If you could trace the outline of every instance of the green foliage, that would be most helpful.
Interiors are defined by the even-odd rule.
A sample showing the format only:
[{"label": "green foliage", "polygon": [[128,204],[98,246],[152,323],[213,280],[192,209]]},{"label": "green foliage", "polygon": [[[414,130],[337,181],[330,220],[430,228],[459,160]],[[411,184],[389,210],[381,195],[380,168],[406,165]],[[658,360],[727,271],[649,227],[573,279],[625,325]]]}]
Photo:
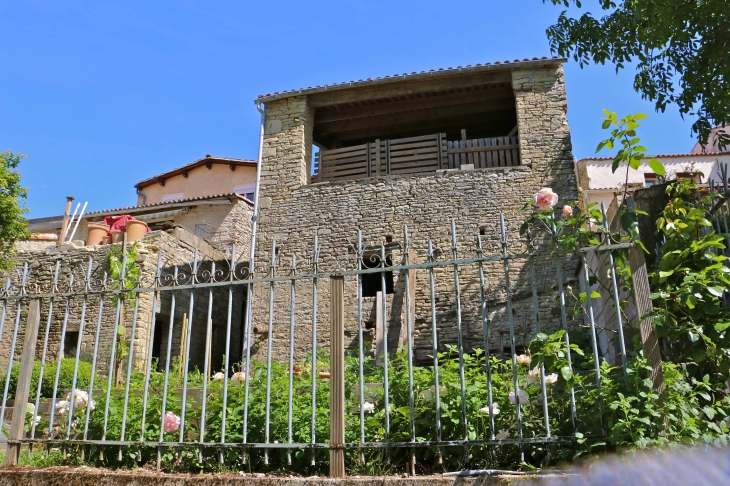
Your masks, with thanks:
[{"label": "green foliage", "polygon": [[[577,18],[570,17],[567,10],[561,13],[556,24],[546,30],[552,50],[562,56],[571,57],[582,67],[590,63],[614,63],[617,71],[629,63],[637,63],[633,88],[645,98],[653,101],[657,110],[664,111],[668,104],[677,104],[681,116],[692,115],[697,118],[691,129],[700,136],[701,143],[707,144],[710,127],[730,124],[730,66],[725,55],[730,51],[730,37],[727,27],[730,23],[730,4],[725,0],[669,0],[598,0],[605,16],[598,18],[588,11]],[[579,0],[549,0],[557,5],[582,7]],[[730,142],[730,135],[725,135],[717,141],[722,148]]]},{"label": "green foliage", "polygon": [[15,154],[8,151],[0,152],[0,270],[8,270],[12,265],[12,258],[14,254],[14,245],[16,241],[27,240],[30,236],[24,216],[29,210],[24,206],[28,190],[21,186],[21,175],[17,169],[22,159],[27,157],[23,154]]},{"label": "green foliage", "polygon": [[[141,277],[141,273],[136,261],[139,256],[137,250],[139,243],[135,242],[127,246],[126,253],[126,264],[122,252],[122,245],[113,245],[106,255],[105,260],[105,264],[108,270],[108,277],[111,281],[116,283],[116,289],[133,289],[137,287]],[[136,293],[132,292],[124,292],[123,295],[125,301],[133,306],[136,298]],[[124,264],[125,268],[123,282],[122,279],[122,268]],[[115,296],[114,303],[117,304],[118,296]]]},{"label": "green foliage", "polygon": [[[63,358],[61,362],[57,392],[57,398],[61,397],[63,392],[72,388],[75,358]],[[46,363],[44,367],[43,379],[41,389],[41,398],[52,398],[58,361]],[[89,386],[91,374],[91,364],[83,361],[79,361],[76,388],[83,389]],[[41,364],[40,360],[36,360],[33,365],[32,377],[30,391],[30,400],[34,402],[38,385]],[[12,368],[8,394],[9,398],[13,398],[17,387],[17,381],[20,368],[20,363],[16,363]]]},{"label": "green foliage", "polygon": [[730,326],[730,311],[725,302],[725,296],[730,290],[730,271],[727,258],[722,254],[727,235],[716,233],[710,220],[714,217],[709,211],[718,195],[697,188],[692,180],[683,179],[668,186],[667,192],[671,199],[656,224],[663,243],[659,249],[660,258],[650,276],[653,287],[654,317],[659,335],[672,344],[664,349],[665,355],[675,363],[693,362],[690,371],[700,376],[710,373],[713,382],[722,381],[730,369],[730,335],[727,331]]}]

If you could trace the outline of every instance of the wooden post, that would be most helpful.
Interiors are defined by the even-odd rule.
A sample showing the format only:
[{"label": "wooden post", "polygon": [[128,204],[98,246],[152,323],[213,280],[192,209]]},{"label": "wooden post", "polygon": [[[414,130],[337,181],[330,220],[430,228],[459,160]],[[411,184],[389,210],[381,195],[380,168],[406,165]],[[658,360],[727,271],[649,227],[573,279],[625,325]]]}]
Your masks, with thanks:
[{"label": "wooden post", "polygon": [[330,313],[331,320],[330,339],[330,470],[330,477],[337,478],[345,478],[345,451],[343,447],[345,442],[345,410],[344,349],[344,277],[340,275],[331,276]]},{"label": "wooden post", "polygon": [[69,217],[73,200],[76,199],[72,196],[67,196],[67,200],[63,220],[61,230],[58,241],[57,248],[60,253],[60,251],[62,246],[64,242],[65,236],[66,231],[69,223]]},{"label": "wooden post", "polygon": [[[30,304],[27,320],[19,373],[15,395],[15,400],[11,425],[8,437],[10,441],[22,440],[26,418],[26,406],[29,396],[40,318],[40,299],[33,299]],[[21,448],[21,443],[8,443],[4,466],[16,466]]]},{"label": "wooden post", "polygon": [[650,376],[653,390],[659,393],[663,393],[665,389],[662,368],[661,357],[658,340],[654,326],[654,317],[641,318],[653,310],[651,294],[643,251],[640,247],[635,246],[629,249],[629,262],[631,270],[634,290],[634,298],[637,311],[637,317],[641,319],[639,327],[644,355],[652,369]]}]

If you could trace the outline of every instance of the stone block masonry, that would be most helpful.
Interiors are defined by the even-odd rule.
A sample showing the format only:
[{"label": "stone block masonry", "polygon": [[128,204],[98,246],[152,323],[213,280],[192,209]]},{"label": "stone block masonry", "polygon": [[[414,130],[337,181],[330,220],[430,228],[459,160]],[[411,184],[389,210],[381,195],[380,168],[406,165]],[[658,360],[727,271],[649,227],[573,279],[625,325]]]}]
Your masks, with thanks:
[{"label": "stone block masonry", "polygon": [[[459,255],[473,256],[473,243],[480,232],[486,254],[500,254],[501,246],[498,228],[500,212],[506,218],[509,241],[519,241],[518,229],[525,216],[520,211],[526,200],[543,187],[551,187],[565,203],[578,198],[571,146],[562,66],[558,63],[547,67],[512,70],[512,84],[515,95],[522,166],[469,170],[443,171],[330,183],[310,184],[313,113],[306,96],[291,97],[266,103],[266,121],[277,128],[265,133],[260,194],[259,230],[256,258],[259,263],[267,261],[274,239],[282,258],[295,253],[300,261],[311,256],[314,237],[318,234],[322,261],[353,257],[351,247],[359,227],[373,250],[384,244],[402,244],[402,225],[409,226],[417,261],[424,262],[428,238],[444,259],[451,255],[450,223],[455,220],[459,237]],[[483,347],[478,276],[475,267],[461,276],[463,312],[468,347]],[[427,272],[417,271],[415,277],[414,341],[420,360],[431,354],[430,303]],[[453,272],[443,269],[437,272],[436,300],[441,345],[456,340]],[[533,334],[535,326],[528,266],[515,262],[510,270],[516,323]],[[504,271],[501,264],[485,266],[488,298],[496,332],[490,336],[490,346],[499,346],[499,330],[507,326]],[[548,259],[535,261],[541,305],[541,323],[548,328],[560,326],[560,316],[555,314],[555,261]],[[312,286],[302,285],[296,300],[296,341],[298,358],[311,350]],[[289,287],[281,284],[275,292],[273,350],[281,359],[288,355]],[[389,296],[388,321],[391,350],[402,344],[404,275],[394,275],[394,293]],[[356,337],[356,279],[346,279],[346,339]],[[268,320],[268,288],[256,287],[254,294],[254,324],[260,332]],[[328,285],[319,286],[318,346],[327,346]],[[574,280],[576,266],[574,261],[563,269],[567,280]],[[373,313],[372,303],[366,313]]]}]

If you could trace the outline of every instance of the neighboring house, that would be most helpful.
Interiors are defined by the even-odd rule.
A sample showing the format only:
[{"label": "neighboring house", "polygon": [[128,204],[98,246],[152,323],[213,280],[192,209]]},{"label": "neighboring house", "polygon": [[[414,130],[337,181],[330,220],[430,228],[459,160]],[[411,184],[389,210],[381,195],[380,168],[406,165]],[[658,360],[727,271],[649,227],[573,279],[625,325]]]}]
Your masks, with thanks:
[{"label": "neighboring house", "polygon": [[[724,126],[712,128],[708,141],[708,144],[704,147],[698,142],[696,143],[691,152],[692,154],[713,153],[720,152],[718,133],[723,132],[726,136],[730,137],[730,125],[726,125]],[[723,148],[723,150],[730,153],[730,146]]]},{"label": "neighboring house", "polygon": [[[58,250],[57,243],[64,216],[29,219],[29,228],[34,234],[33,240],[17,244],[17,271],[27,263],[30,277],[27,283],[34,288],[52,289],[51,281],[57,262],[60,266],[60,282],[67,282],[71,274],[80,279],[92,261],[92,287],[101,285],[108,269],[104,259],[113,245],[84,246],[89,222],[102,222],[106,216],[127,214],[146,222],[152,231],[139,241],[137,263],[143,280],[148,287],[156,279],[156,267],[159,254],[161,285],[170,285],[175,271],[188,278],[197,252],[198,272],[210,272],[214,264],[220,269],[230,264],[232,244],[236,245],[235,258],[239,266],[245,266],[250,246],[250,233],[253,210],[253,192],[251,184],[255,179],[255,163],[243,160],[208,157],[136,184],[142,205],[90,212],[84,215],[73,238]],[[137,332],[134,337],[137,357],[146,356],[150,345],[154,356],[164,365],[169,325],[174,312],[172,354],[179,353],[181,321],[188,318],[189,295],[177,297],[173,308],[170,292],[160,292],[156,305],[152,310],[152,295],[148,292],[140,294]],[[213,330],[211,358],[218,368],[224,355],[240,360],[245,300],[245,290],[238,286],[231,295],[237,303],[230,311],[226,306],[215,306],[210,310]],[[95,326],[87,322],[83,329],[77,313],[79,303],[75,297],[70,302],[74,311],[67,325],[66,336],[61,344],[60,337],[64,314],[56,309],[50,318],[48,351],[51,357],[68,356],[80,345],[83,359],[87,359],[95,338]],[[88,298],[86,311],[92,322],[100,322],[101,352],[109,354],[115,322],[115,306],[109,303],[102,307],[97,294]],[[209,311],[206,305],[197,305],[193,314],[191,330],[196,337],[204,333]],[[203,367],[205,340],[195,338],[190,346],[191,366]],[[5,332],[0,340],[0,367],[8,360],[12,333]],[[227,300],[229,291],[222,289],[210,289],[217,302]],[[230,321],[232,346],[226,350],[226,325]],[[102,372],[108,366],[103,355],[99,365]],[[42,312],[45,317],[48,313],[48,302],[44,301]],[[176,192],[170,200],[166,187]],[[154,343],[149,339],[154,328]]]},{"label": "neighboring house", "polygon": [[665,166],[666,172],[665,176],[661,177],[654,173],[648,165],[648,159],[644,160],[638,170],[629,170],[627,180],[627,169],[625,164],[620,165],[616,172],[612,171],[613,157],[590,157],[579,160],[576,164],[578,182],[583,191],[584,204],[595,203],[604,204],[607,209],[613,201],[615,194],[621,193],[627,182],[630,189],[634,188],[649,187],[657,183],[693,174],[698,183],[707,183],[712,179],[718,182],[721,178],[719,172],[720,165],[730,163],[730,152],[716,152],[700,154],[691,153],[687,154],[673,154],[657,155],[656,158]]},{"label": "neighboring house", "polygon": [[[346,258],[359,228],[370,245],[366,255],[375,255],[384,244],[387,253],[385,265],[390,265],[390,253],[398,251],[404,223],[415,237],[414,248],[426,248],[429,237],[440,252],[451,253],[450,227],[452,218],[469,243],[480,234],[488,253],[500,252],[499,219],[503,212],[511,241],[521,240],[517,231],[526,214],[519,212],[526,200],[543,187],[551,187],[564,202],[578,199],[568,119],[562,58],[536,59],[433,70],[261,95],[256,102],[264,105],[265,128],[258,219],[257,262],[264,266],[274,239],[283,256],[295,253],[301,258],[310,255],[314,237],[318,234],[322,259]],[[426,361],[431,353],[430,309],[427,278],[415,273],[413,323],[417,359]],[[466,348],[485,347],[479,308],[479,283],[476,272],[463,276],[464,302],[463,322]],[[488,268],[491,332],[489,346],[497,346],[508,324],[502,267]],[[394,351],[404,341],[404,275],[391,275],[387,284],[389,348]],[[514,308],[519,334],[524,326],[532,335],[535,325],[528,274],[518,263],[514,263]],[[445,285],[437,289],[440,345],[457,342],[453,287]],[[311,310],[306,292],[298,292],[296,345],[303,352],[311,348]],[[547,310],[554,308],[554,261],[540,261],[538,270],[540,298]],[[346,339],[357,336],[356,286],[351,279],[346,284]],[[286,295],[275,301],[274,326],[282,336],[290,323]],[[260,321],[268,316],[268,298],[262,285],[255,290],[254,315]],[[364,291],[366,326],[375,321],[377,294]],[[544,327],[560,326],[559,313],[539,315]],[[288,354],[288,340],[276,339],[273,352],[282,357]],[[320,309],[321,321],[328,322],[327,307]],[[327,302],[328,288],[319,290],[322,301]],[[363,288],[376,287],[363,278]],[[425,255],[414,256],[423,263]]]},{"label": "neighboring house", "polygon": [[144,180],[135,185],[138,197],[137,205],[141,206],[182,199],[189,199],[218,194],[225,194],[236,193],[244,196],[253,202],[256,174],[256,161],[210,156],[205,157],[188,164]]}]

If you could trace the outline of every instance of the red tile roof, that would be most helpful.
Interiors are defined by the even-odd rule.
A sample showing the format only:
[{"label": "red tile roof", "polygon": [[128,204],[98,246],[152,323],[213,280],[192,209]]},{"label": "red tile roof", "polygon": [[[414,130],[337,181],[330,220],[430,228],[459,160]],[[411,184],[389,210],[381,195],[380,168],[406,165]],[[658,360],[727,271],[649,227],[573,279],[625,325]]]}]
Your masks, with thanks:
[{"label": "red tile roof", "polygon": [[176,205],[182,203],[191,203],[213,199],[224,198],[237,198],[253,206],[254,203],[243,196],[236,193],[226,193],[224,194],[212,195],[181,199],[155,203],[139,206],[131,206],[90,212],[85,214],[83,218],[114,214],[121,214],[126,212],[130,213],[144,211],[151,208],[155,209],[170,205]]},{"label": "red tile roof", "polygon": [[205,157],[188,164],[154,176],[139,182],[134,187],[138,189],[142,188],[172,177],[179,175],[196,168],[210,164],[227,164],[232,166],[245,166],[256,167],[256,161],[251,160],[210,156],[209,154]]},{"label": "red tile roof", "polygon": [[528,64],[542,64],[560,62],[566,62],[567,59],[555,56],[551,58],[545,57],[538,57],[519,59],[500,61],[488,63],[454,67],[433,69],[426,71],[398,74],[388,76],[348,81],[329,85],[303,88],[259,95],[256,103],[270,100],[302,95],[316,92],[343,89],[371,84],[378,84],[389,82],[403,81],[416,78],[424,78],[444,74],[448,75],[498,69],[505,65],[511,68]]},{"label": "red tile roof", "polygon": [[[670,154],[661,154],[652,156],[655,158],[668,158],[691,157],[700,157],[711,156],[726,155],[730,155],[730,150],[725,152],[712,152],[700,154],[694,153]],[[613,161],[615,157],[588,157],[578,160],[580,161]]]}]

